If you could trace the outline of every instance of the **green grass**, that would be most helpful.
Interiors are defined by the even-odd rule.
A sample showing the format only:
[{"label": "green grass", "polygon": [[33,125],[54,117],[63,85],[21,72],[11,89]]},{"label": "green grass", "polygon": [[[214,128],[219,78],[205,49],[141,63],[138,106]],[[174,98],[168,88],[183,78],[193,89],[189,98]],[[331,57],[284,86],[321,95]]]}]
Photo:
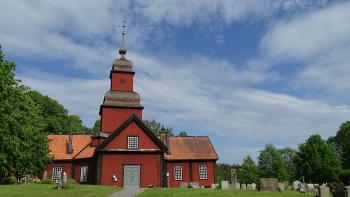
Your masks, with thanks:
[{"label": "green grass", "polygon": [[311,194],[304,194],[293,191],[277,192],[263,192],[247,190],[237,190],[229,189],[231,190],[209,189],[160,189],[156,188],[158,189],[148,189],[142,193],[141,193],[136,197],[155,197],[159,196],[176,197],[207,197],[205,196],[224,197],[230,196],[237,197],[313,197],[313,195]]},{"label": "green grass", "polygon": [[59,190],[55,189],[55,185],[51,184],[30,184],[26,185],[0,185],[0,197],[55,197],[59,196],[68,197],[99,197],[108,196],[112,193],[121,190],[118,188],[109,186],[89,185],[78,185],[73,189],[63,189]]}]

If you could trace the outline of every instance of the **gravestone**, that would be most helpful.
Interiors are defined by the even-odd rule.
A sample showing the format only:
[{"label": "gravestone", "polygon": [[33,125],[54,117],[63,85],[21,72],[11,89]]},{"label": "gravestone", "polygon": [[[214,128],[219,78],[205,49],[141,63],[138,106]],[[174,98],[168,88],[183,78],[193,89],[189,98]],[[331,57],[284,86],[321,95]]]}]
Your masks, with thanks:
[{"label": "gravestone", "polygon": [[295,190],[299,190],[299,189],[301,182],[297,180],[293,182],[293,189]]},{"label": "gravestone", "polygon": [[190,182],[189,185],[191,188],[200,188],[199,183],[197,182]]},{"label": "gravestone", "polygon": [[236,187],[237,179],[237,170],[235,169],[231,169],[230,177],[231,185],[236,188],[235,185]]},{"label": "gravestone", "polygon": [[319,189],[319,197],[330,197],[330,190],[328,186],[320,186]]},{"label": "gravestone", "polygon": [[345,189],[345,197],[350,197],[350,186],[346,186]]},{"label": "gravestone", "polygon": [[180,188],[188,188],[188,186],[189,186],[187,182],[180,182]]},{"label": "gravestone", "polygon": [[289,185],[290,185],[289,181],[285,181],[283,182],[285,186],[285,190],[288,190],[289,189]]},{"label": "gravestone", "polygon": [[252,190],[252,184],[247,184],[247,189]]},{"label": "gravestone", "polygon": [[281,192],[285,191],[285,184],[283,183],[278,183],[278,190]]},{"label": "gravestone", "polygon": [[228,181],[221,181],[221,189],[224,190],[229,189],[229,185]]},{"label": "gravestone", "polygon": [[236,183],[235,186],[236,189],[240,189],[241,185],[240,187],[240,183]]},{"label": "gravestone", "polygon": [[306,192],[306,187],[305,183],[300,183],[299,186],[299,191],[302,192]]},{"label": "gravestone", "polygon": [[247,188],[246,185],[247,184],[241,184],[241,189],[243,189],[243,190]]},{"label": "gravestone", "polygon": [[62,173],[59,173],[58,178],[57,185],[57,189],[59,189],[59,191],[62,187]]},{"label": "gravestone", "polygon": [[260,178],[260,190],[263,191],[274,191],[272,192],[278,191],[278,180],[275,178]]},{"label": "gravestone", "polygon": [[211,184],[211,188],[215,189],[216,188],[218,187],[218,184]]},{"label": "gravestone", "polygon": [[305,187],[305,192],[315,192],[315,188],[313,184],[306,184]]},{"label": "gravestone", "polygon": [[65,171],[63,171],[62,176],[62,187],[66,187],[67,183],[67,175]]},{"label": "gravestone", "polygon": [[332,193],[333,197],[344,197],[346,192],[345,191],[345,187],[342,183],[340,184],[335,185],[335,188],[332,189]]},{"label": "gravestone", "polygon": [[252,189],[255,190],[256,190],[256,184],[254,183],[252,183]]}]

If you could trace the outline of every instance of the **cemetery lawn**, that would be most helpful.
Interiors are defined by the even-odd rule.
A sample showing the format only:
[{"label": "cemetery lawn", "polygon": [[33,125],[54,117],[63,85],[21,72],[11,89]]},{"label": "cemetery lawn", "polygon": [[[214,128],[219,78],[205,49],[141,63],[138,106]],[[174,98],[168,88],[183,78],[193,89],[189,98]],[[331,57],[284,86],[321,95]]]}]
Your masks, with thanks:
[{"label": "cemetery lawn", "polygon": [[229,190],[211,189],[166,189],[159,188],[155,189],[148,189],[136,196],[139,197],[156,197],[160,196],[175,197],[207,197],[211,196],[220,197],[226,197],[230,196],[237,197],[313,197],[314,195],[309,193],[309,194],[294,192],[296,191],[274,192],[264,192],[245,190],[235,190],[231,189]]},{"label": "cemetery lawn", "polygon": [[118,188],[109,186],[89,185],[78,185],[73,189],[64,189],[58,190],[54,188],[56,186],[53,184],[28,184],[26,185],[0,185],[0,197],[59,197],[57,196],[70,197],[108,197],[111,193],[121,190]]}]

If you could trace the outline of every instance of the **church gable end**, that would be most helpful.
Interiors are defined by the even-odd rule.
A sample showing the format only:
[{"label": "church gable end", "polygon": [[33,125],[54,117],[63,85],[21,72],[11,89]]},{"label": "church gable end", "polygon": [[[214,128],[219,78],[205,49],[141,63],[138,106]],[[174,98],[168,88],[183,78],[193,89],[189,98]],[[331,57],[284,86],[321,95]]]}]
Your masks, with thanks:
[{"label": "church gable end", "polygon": [[146,125],[134,114],[128,119],[109,136],[97,149],[99,151],[153,151],[164,152],[166,149],[165,145],[160,141]]}]

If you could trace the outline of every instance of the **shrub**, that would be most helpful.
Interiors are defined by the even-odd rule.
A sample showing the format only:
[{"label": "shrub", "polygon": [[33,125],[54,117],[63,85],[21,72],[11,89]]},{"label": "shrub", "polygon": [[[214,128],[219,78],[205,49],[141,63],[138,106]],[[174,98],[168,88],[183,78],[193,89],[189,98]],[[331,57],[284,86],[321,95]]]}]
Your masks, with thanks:
[{"label": "shrub", "polygon": [[74,189],[76,187],[76,183],[74,179],[69,179],[67,182],[66,187],[64,188],[70,189]]},{"label": "shrub", "polygon": [[40,182],[42,184],[54,184],[55,182],[51,179],[45,179]]},{"label": "shrub", "polygon": [[17,180],[15,176],[10,176],[9,179],[9,183],[7,184],[16,184],[17,182]]},{"label": "shrub", "polygon": [[5,177],[1,180],[1,184],[16,184],[17,182],[17,180],[15,176],[11,176],[9,177]]}]

